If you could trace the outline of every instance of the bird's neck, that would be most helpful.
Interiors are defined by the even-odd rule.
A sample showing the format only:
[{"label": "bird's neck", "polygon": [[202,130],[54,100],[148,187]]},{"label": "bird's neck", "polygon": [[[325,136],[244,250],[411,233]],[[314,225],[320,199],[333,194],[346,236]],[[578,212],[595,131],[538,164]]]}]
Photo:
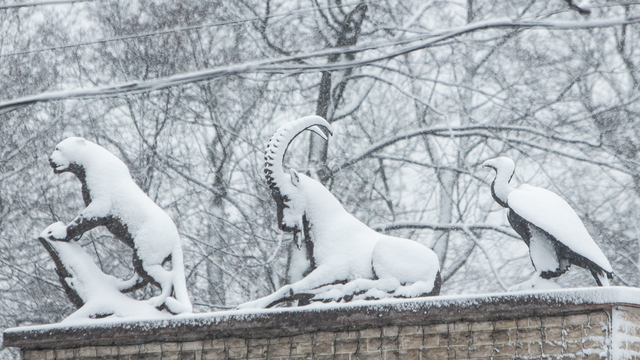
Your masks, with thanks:
[{"label": "bird's neck", "polygon": [[513,173],[503,172],[497,172],[496,176],[492,184],[491,189],[492,195],[494,199],[497,203],[503,207],[508,208],[508,196],[510,192],[514,190],[514,189],[509,183]]}]

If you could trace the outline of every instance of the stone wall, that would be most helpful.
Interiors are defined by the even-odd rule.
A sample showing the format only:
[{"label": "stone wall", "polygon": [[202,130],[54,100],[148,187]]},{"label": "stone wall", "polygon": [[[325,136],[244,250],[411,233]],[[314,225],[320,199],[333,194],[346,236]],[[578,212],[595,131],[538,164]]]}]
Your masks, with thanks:
[{"label": "stone wall", "polygon": [[580,297],[568,291],[522,295],[500,294],[477,297],[438,298],[340,306],[332,305],[251,313],[227,312],[195,315],[167,321],[145,321],[96,324],[88,327],[51,325],[43,327],[12,329],[4,334],[5,345],[20,347],[23,359],[290,359],[375,360],[467,359],[640,359],[640,307],[633,303],[640,301],[640,290],[620,288],[600,289],[579,290]]}]

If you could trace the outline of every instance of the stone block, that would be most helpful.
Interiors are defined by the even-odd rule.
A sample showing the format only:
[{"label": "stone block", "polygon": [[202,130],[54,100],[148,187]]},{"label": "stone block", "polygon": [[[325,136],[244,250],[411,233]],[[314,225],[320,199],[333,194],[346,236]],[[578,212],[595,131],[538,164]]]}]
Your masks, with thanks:
[{"label": "stone block", "polygon": [[335,353],[338,354],[352,354],[356,352],[359,348],[360,345],[358,340],[357,339],[353,339],[351,340],[336,340],[335,345]]},{"label": "stone block", "polygon": [[422,327],[418,326],[404,326],[400,328],[399,333],[400,336],[413,335],[418,335],[422,336],[423,332]]},{"label": "stone block", "polygon": [[495,344],[497,345],[493,346],[494,355],[513,357],[516,353],[516,348],[514,344],[499,344],[501,345]]},{"label": "stone block", "polygon": [[[247,358],[248,350],[246,346],[244,347],[238,347],[228,348],[227,353],[230,359],[245,359]],[[288,357],[289,353],[289,352],[285,353]],[[279,355],[275,355],[273,356],[277,356]]]},{"label": "stone block", "polygon": [[202,346],[203,344],[203,350],[206,349],[223,349],[225,348],[225,344],[223,339],[213,339],[209,340],[204,340]]},{"label": "stone block", "polygon": [[[45,350],[45,359],[48,360],[55,360],[55,350],[51,349],[49,350]],[[114,355],[117,355],[117,349],[115,353]],[[99,356],[98,354],[97,356]]]},{"label": "stone block", "polygon": [[312,345],[311,341],[307,342],[292,342],[292,355],[295,356],[305,356],[309,355],[309,357],[312,353]]},{"label": "stone block", "polygon": [[494,340],[493,331],[488,331],[484,330],[486,331],[473,331],[471,334],[472,342],[475,347],[475,345],[488,344],[493,344]]},{"label": "stone block", "polygon": [[395,326],[385,326],[383,329],[383,336],[386,337],[397,337],[399,333],[399,327]]},{"label": "stone block", "polygon": [[246,341],[245,339],[237,338],[229,338],[224,340],[224,342],[227,348],[237,348],[246,347]]},{"label": "stone block", "polygon": [[[127,355],[130,356],[135,357],[136,360],[154,360],[161,359],[162,357],[161,353],[141,353],[137,355]],[[197,357],[198,360],[201,360],[201,357]],[[100,359],[104,359],[101,357],[97,358]],[[117,360],[117,357],[112,358]]]},{"label": "stone block", "polygon": [[193,341],[191,342],[185,342],[181,343],[181,351],[193,351],[202,350],[203,346],[202,342],[200,341]]},{"label": "stone block", "polygon": [[425,334],[424,337],[424,346],[426,347],[441,346],[439,345],[445,346],[448,344],[447,335],[445,334]]},{"label": "stone block", "polygon": [[423,330],[425,334],[442,333],[447,334],[449,331],[449,324],[437,324],[433,325],[423,326]]},{"label": "stone block", "polygon": [[470,333],[468,332],[454,332],[449,334],[448,338],[448,342],[449,346],[467,346],[469,345]]},{"label": "stone block", "polygon": [[[365,351],[359,353],[357,358],[360,360],[382,360],[383,353],[380,351]],[[351,360],[357,360],[352,358]]]},{"label": "stone block", "polygon": [[449,359],[453,360],[454,359],[468,359],[469,357],[469,349],[466,347],[461,347],[455,346],[457,347],[449,347],[448,351],[449,357]]},{"label": "stone block", "polygon": [[[196,351],[181,351],[179,356],[179,360],[196,360]],[[229,359],[230,360],[236,360],[245,359],[245,357],[240,358],[242,357],[235,358],[230,356]]]},{"label": "stone block", "polygon": [[421,351],[418,349],[409,349],[405,350],[402,350],[398,351],[398,356],[399,360],[421,360]]},{"label": "stone block", "polygon": [[585,360],[602,360],[602,357],[598,354],[594,353],[594,354],[583,355],[582,359]]},{"label": "stone block", "polygon": [[583,343],[583,348],[586,349],[601,349],[605,346],[604,342],[605,340],[604,338],[590,337],[589,338],[584,340]]},{"label": "stone block", "polygon": [[[491,336],[492,336],[496,344],[498,344],[507,343],[511,341],[510,339],[510,335],[512,330],[506,329],[497,329],[492,332]],[[513,331],[515,335],[515,328]]]},{"label": "stone block", "polygon": [[516,329],[517,327],[516,320],[501,320],[497,321],[494,321],[494,325],[496,330],[499,329]]},{"label": "stone block", "polygon": [[397,350],[384,350],[386,351],[382,351],[382,359],[385,360],[398,360],[399,355]]},{"label": "stone block", "polygon": [[532,342],[541,341],[542,339],[542,334],[540,330],[535,328],[518,328],[517,333],[517,340],[520,342]]},{"label": "stone block", "polygon": [[582,339],[584,335],[583,329],[583,325],[567,325],[565,324],[563,328],[564,336],[565,339]]},{"label": "stone block", "polygon": [[335,334],[332,332],[316,332],[318,333],[314,333],[316,343],[323,342],[330,342],[332,343],[335,339]]},{"label": "stone block", "polygon": [[494,326],[493,322],[473,322],[472,324],[471,322],[471,327],[472,331],[476,331],[487,330],[493,331],[494,327]]},{"label": "stone block", "polygon": [[316,340],[316,341],[313,346],[313,353],[316,354],[333,354],[333,339],[330,341],[324,342],[320,342]]},{"label": "stone block", "polygon": [[[121,346],[120,345],[118,354],[119,356],[126,355],[131,355],[138,354],[140,353],[141,345],[123,345],[125,346]],[[179,344],[175,343],[172,343],[176,345],[176,351],[179,351]]]},{"label": "stone block", "polygon": [[90,358],[97,357],[96,348],[95,346],[84,346],[86,347],[81,347],[76,349],[75,354],[74,354],[76,358]]},{"label": "stone block", "polygon": [[69,359],[73,359],[74,357],[74,349],[56,349],[55,352],[55,358],[61,360]]},{"label": "stone block", "polygon": [[[140,349],[139,353],[144,354],[148,354],[161,353],[162,351],[161,344],[159,343],[146,343],[148,344],[144,344],[140,345]],[[101,347],[96,347],[97,352],[98,352]]]},{"label": "stone block", "polygon": [[562,345],[553,341],[545,341],[543,342],[542,343],[542,350],[544,355],[557,355],[562,354],[563,349]]},{"label": "stone block", "polygon": [[[224,349],[225,348],[217,348],[207,347],[209,348],[204,348],[202,351],[202,358],[207,360],[212,359],[210,360],[219,359],[223,359],[226,357],[226,353]],[[263,358],[263,356],[258,356],[260,357],[255,357],[258,358]],[[165,353],[163,353],[163,360],[164,360],[164,357]]]},{"label": "stone block", "polygon": [[399,343],[397,338],[393,337],[394,338],[382,338],[381,348],[387,350],[395,350],[399,347]]},{"label": "stone block", "polygon": [[564,345],[565,351],[564,349],[564,353],[577,354],[582,352],[582,341],[580,340],[573,340],[571,341],[565,341]]},{"label": "stone block", "polygon": [[[527,327],[540,328],[542,325],[542,319],[539,317],[531,317],[526,319],[527,321]],[[520,322],[518,322],[519,327],[520,326]]]},{"label": "stone block", "polygon": [[382,330],[379,328],[372,328],[368,329],[360,330],[360,338],[378,338],[382,336]]},{"label": "stone block", "polygon": [[[162,356],[161,360],[180,360],[180,352],[163,352],[161,356]],[[135,360],[132,358],[126,358],[134,355],[127,355],[127,357],[118,356],[118,360],[124,359],[131,360]],[[216,358],[211,358],[214,359]]]},{"label": "stone block", "polygon": [[584,325],[588,324],[589,318],[588,314],[578,314],[576,315],[569,315],[564,317],[564,324],[567,325]]},{"label": "stone block", "polygon": [[563,332],[562,328],[558,327],[545,327],[547,326],[543,327],[543,340],[546,341],[560,341],[563,337]]},{"label": "stone block", "polygon": [[473,347],[469,349],[469,357],[472,358],[482,358],[486,359],[491,357],[491,356],[494,352],[494,347],[491,345],[480,345],[476,346],[474,345]]},{"label": "stone block", "polygon": [[[180,350],[180,345],[179,343],[171,342],[166,342],[161,344],[161,350],[163,353],[166,352],[179,352]],[[122,348],[120,351],[120,354],[122,354]]]},{"label": "stone block", "polygon": [[290,338],[291,343],[296,344],[304,344],[306,343],[311,344],[313,340],[312,339],[312,335],[310,334],[303,334],[299,335],[293,336]]},{"label": "stone block", "polygon": [[266,358],[267,352],[267,346],[263,345],[258,345],[254,346],[248,346],[247,349],[247,356],[249,359],[262,358]]},{"label": "stone block", "polygon": [[352,339],[357,338],[357,334],[358,335],[356,331],[340,331],[342,332],[338,332],[334,333],[335,340],[337,340]]},{"label": "stone block", "polygon": [[424,351],[424,359],[443,360],[448,358],[449,356],[447,347],[439,347],[435,348],[425,348]]},{"label": "stone block", "polygon": [[450,326],[449,328],[450,332],[469,332],[470,330],[471,324],[468,322],[457,322],[453,324],[453,327]]},{"label": "stone block", "polygon": [[315,355],[313,360],[333,360],[334,357],[333,354],[325,354],[321,355]]},{"label": "stone block", "polygon": [[420,334],[410,335],[401,336],[400,341],[400,347],[403,349],[420,349],[423,345],[423,337],[421,333]]},{"label": "stone block", "polygon": [[526,348],[523,348],[523,352],[524,354],[528,354],[530,356],[538,357],[542,355],[542,345],[539,341],[535,343],[528,343],[526,344]]},{"label": "stone block", "polygon": [[283,342],[273,341],[269,343],[268,348],[268,356],[271,357],[280,357],[289,356],[291,352],[291,343],[289,342]]},{"label": "stone block", "polygon": [[560,316],[548,316],[550,317],[545,317],[541,318],[541,322],[543,327],[547,328],[548,327],[562,327],[564,322],[564,318]]},{"label": "stone block", "polygon": [[361,341],[366,341],[367,344],[366,349],[368,351],[379,351],[381,348],[382,343],[382,339],[378,338],[370,338],[366,339],[362,339]]},{"label": "stone block", "polygon": [[[97,346],[96,349],[96,356],[99,357],[117,356],[118,354],[118,347],[112,346]],[[159,347],[161,345],[159,344],[155,344]]]},{"label": "stone block", "polygon": [[626,345],[627,349],[633,351],[637,353],[640,353],[640,341],[633,341],[629,342],[626,342]]},{"label": "stone block", "polygon": [[600,311],[598,312],[594,312],[589,314],[589,318],[590,324],[595,325],[601,325],[608,324],[610,320],[610,317],[608,313],[604,311]]}]

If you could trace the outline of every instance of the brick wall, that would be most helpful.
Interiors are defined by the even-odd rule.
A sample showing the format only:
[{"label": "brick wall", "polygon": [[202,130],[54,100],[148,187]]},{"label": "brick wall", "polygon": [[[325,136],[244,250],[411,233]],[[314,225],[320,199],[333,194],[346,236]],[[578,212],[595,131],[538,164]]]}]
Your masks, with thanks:
[{"label": "brick wall", "polygon": [[67,359],[267,359],[325,359],[338,360],[399,359],[403,360],[436,359],[539,359],[543,358],[566,359],[600,359],[602,354],[607,355],[606,340],[608,336],[609,316],[604,310],[576,315],[545,317],[530,317],[508,320],[477,322],[460,322],[419,326],[388,326],[351,331],[327,332],[317,332],[277,338],[232,338],[182,342],[174,342],[113,346],[90,346],[68,349],[46,350],[22,350],[24,360]]},{"label": "brick wall", "polygon": [[[498,294],[473,301],[450,301],[435,298],[383,304],[337,306],[262,312],[254,314],[223,312],[167,321],[146,321],[85,327],[64,327],[56,326],[13,329],[4,334],[5,345],[21,347],[22,359],[244,359],[310,359],[351,360],[488,359],[640,359],[640,308],[629,301],[592,300],[581,301],[574,298],[564,303],[544,294],[521,296]],[[633,296],[640,300],[640,290],[634,290]]]}]

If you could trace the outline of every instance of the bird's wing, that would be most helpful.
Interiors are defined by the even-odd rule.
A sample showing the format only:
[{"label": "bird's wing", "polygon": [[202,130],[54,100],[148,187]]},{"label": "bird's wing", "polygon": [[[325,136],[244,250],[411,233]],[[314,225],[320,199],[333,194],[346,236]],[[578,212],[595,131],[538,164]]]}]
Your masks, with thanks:
[{"label": "bird's wing", "polygon": [[592,239],[581,220],[569,204],[556,194],[548,190],[524,184],[519,187],[508,195],[508,205],[515,213],[548,233],[576,253],[592,261],[606,271],[611,272],[612,268],[608,260],[596,243]]}]

